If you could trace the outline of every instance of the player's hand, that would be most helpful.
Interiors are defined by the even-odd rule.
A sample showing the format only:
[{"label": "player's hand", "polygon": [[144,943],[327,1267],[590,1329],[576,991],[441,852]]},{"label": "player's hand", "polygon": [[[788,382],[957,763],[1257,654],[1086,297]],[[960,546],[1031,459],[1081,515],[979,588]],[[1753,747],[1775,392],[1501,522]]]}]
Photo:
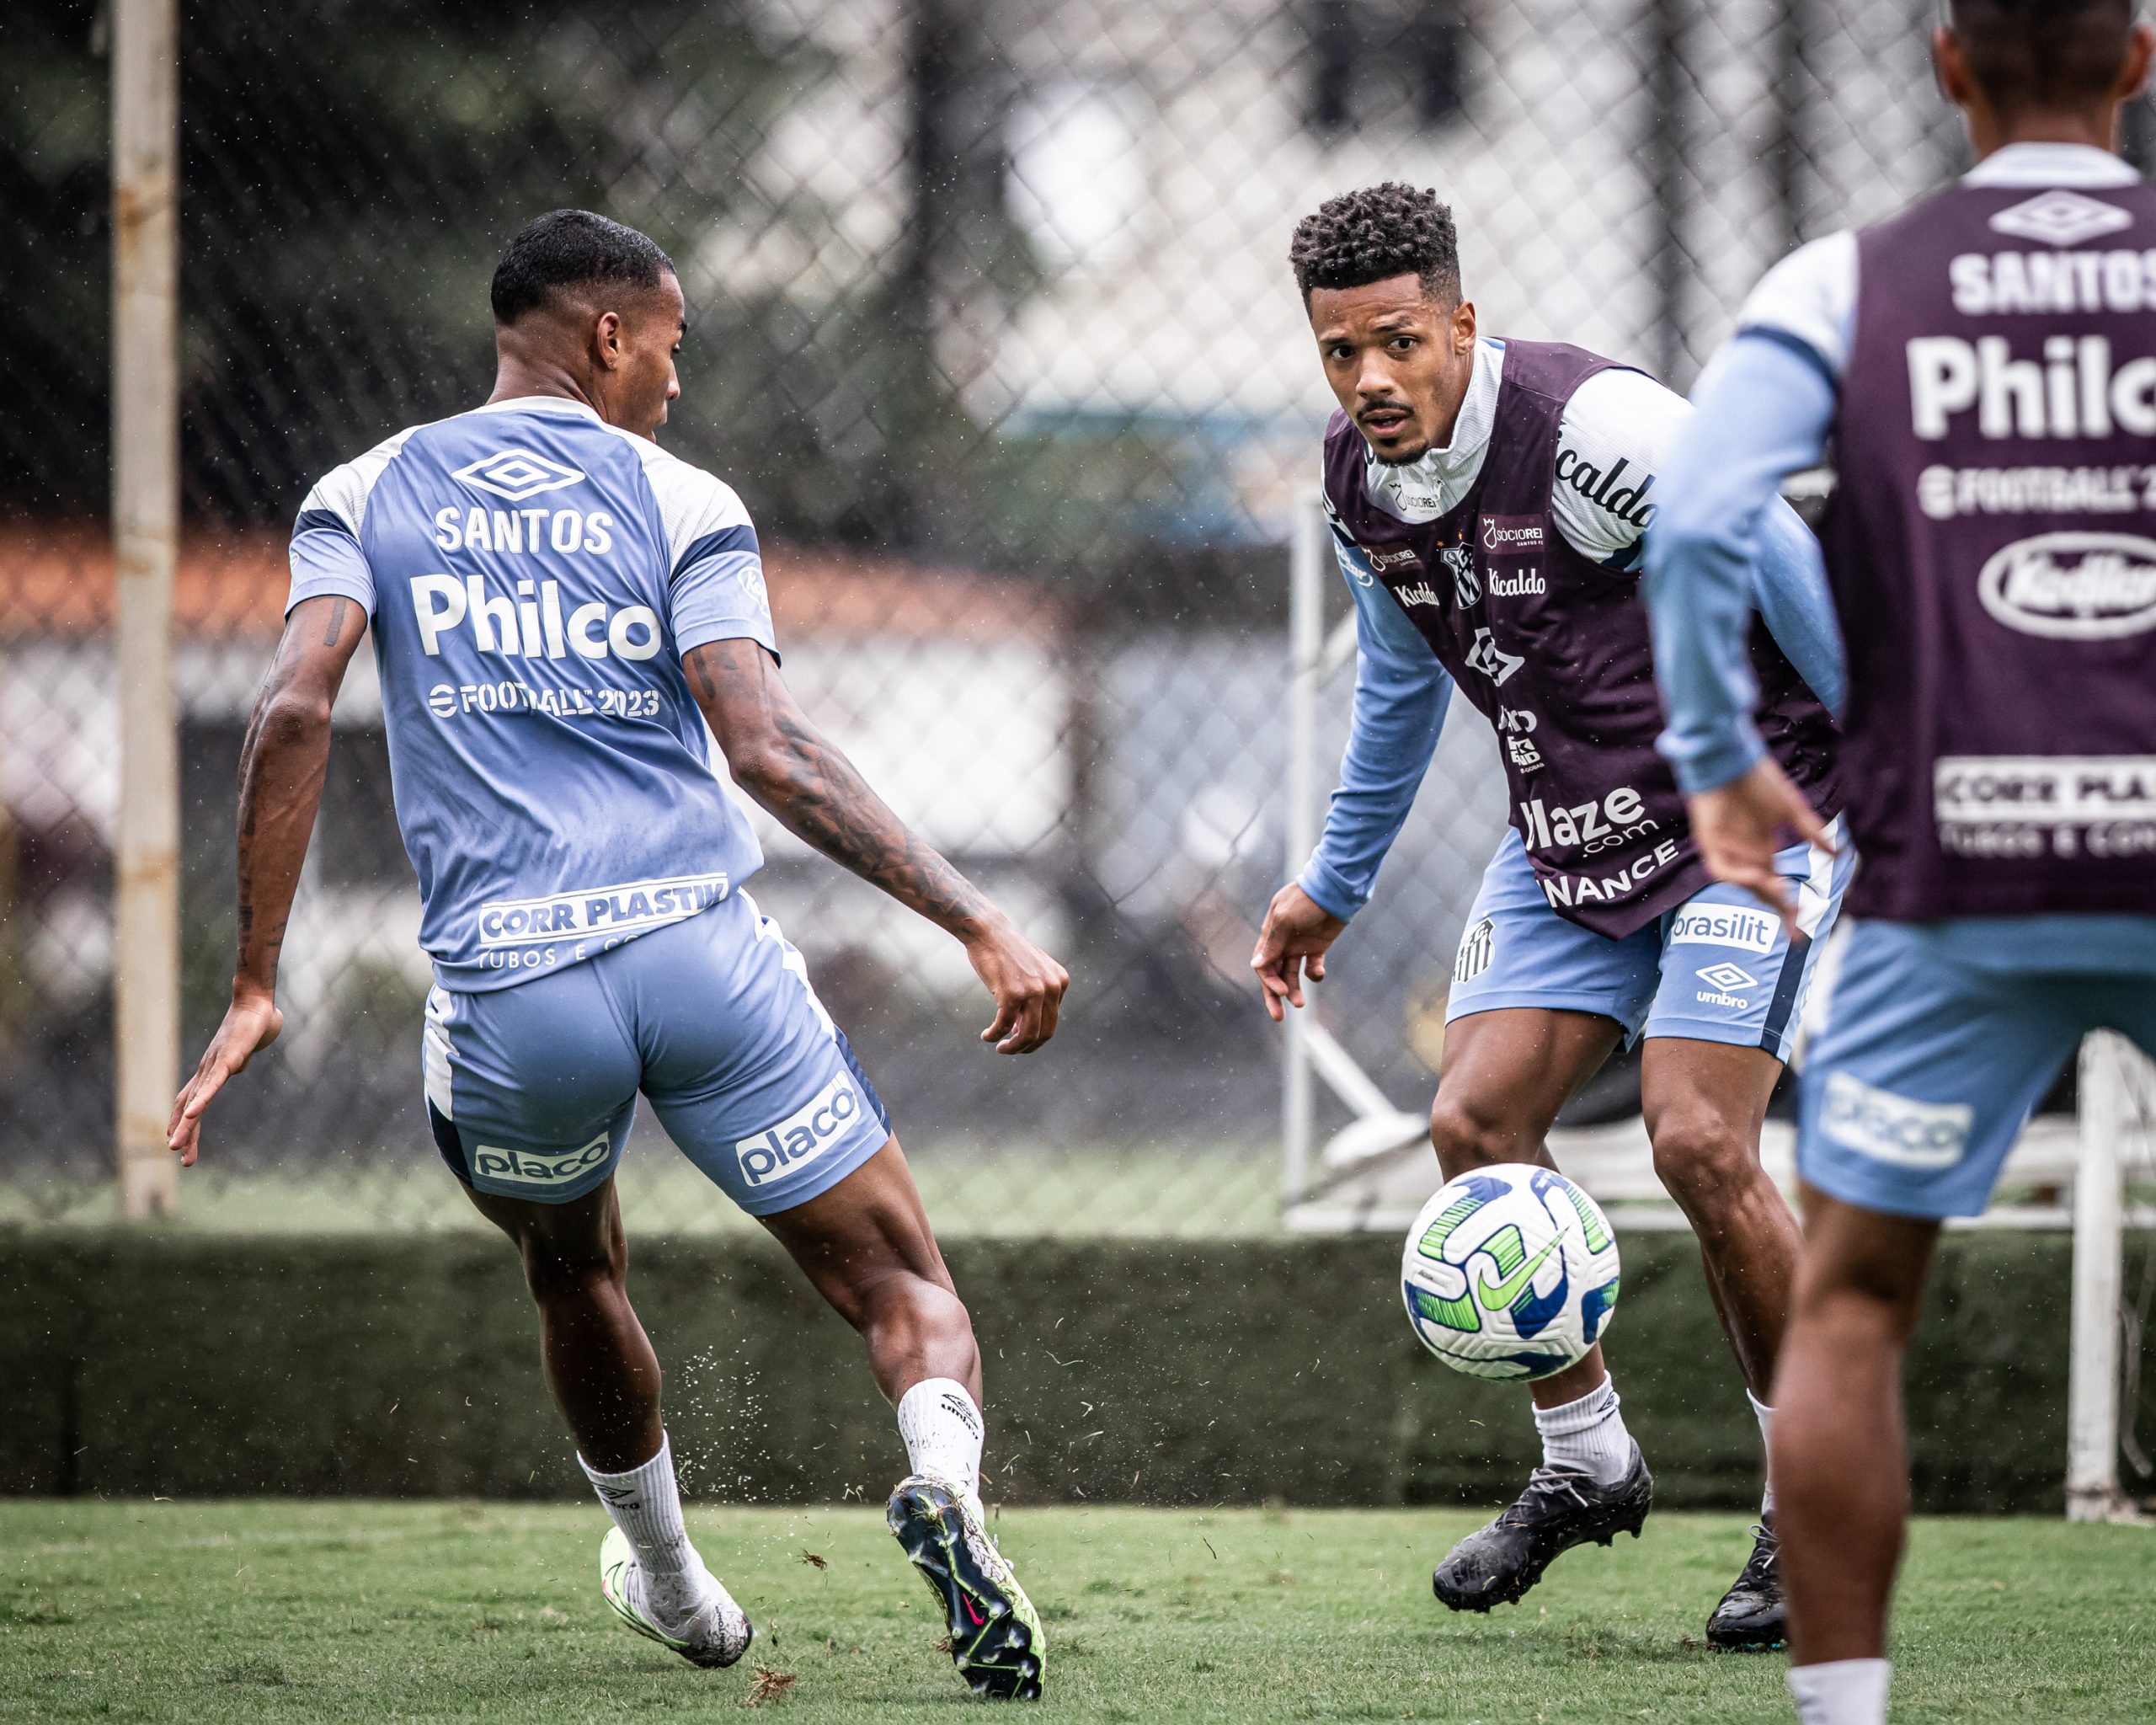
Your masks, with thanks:
[{"label": "player's hand", "polygon": [[1260,982],[1265,1008],[1274,1023],[1283,1023],[1286,1006],[1304,1007],[1303,978],[1305,969],[1310,981],[1323,980],[1326,951],[1348,926],[1314,901],[1293,881],[1278,890],[1268,906],[1251,963]]},{"label": "player's hand", "polygon": [[1070,981],[1065,968],[1001,916],[964,942],[969,961],[995,1001],[995,1018],[979,1037],[1006,1055],[1029,1054],[1046,1044],[1055,1032],[1060,1003]]},{"label": "player's hand", "polygon": [[283,1016],[269,991],[236,985],[231,1006],[205,1052],[195,1072],[177,1097],[168,1130],[168,1147],[179,1154],[182,1167],[192,1167],[198,1157],[200,1121],[208,1104],[231,1076],[244,1069],[253,1055],[273,1042],[282,1030]]},{"label": "player's hand", "polygon": [[1792,828],[1801,838],[1832,852],[1837,847],[1824,823],[1774,761],[1764,757],[1744,775],[1712,790],[1687,798],[1691,830],[1707,868],[1716,879],[1746,888],[1778,912],[1786,932],[1796,933],[1796,905],[1787,881],[1775,868],[1775,855],[1786,841],[1783,835]]}]

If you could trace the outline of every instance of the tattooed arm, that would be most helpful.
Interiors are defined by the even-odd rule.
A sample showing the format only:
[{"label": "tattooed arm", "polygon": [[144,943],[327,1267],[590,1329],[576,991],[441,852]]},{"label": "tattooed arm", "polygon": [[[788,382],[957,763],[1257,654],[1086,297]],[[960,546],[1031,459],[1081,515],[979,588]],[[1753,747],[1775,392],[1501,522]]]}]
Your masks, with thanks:
[{"label": "tattooed arm", "polygon": [[237,953],[230,1007],[195,1071],[177,1099],[168,1129],[168,1145],[190,1167],[197,1158],[201,1115],[223,1084],[278,1036],[283,1018],[275,1002],[277,967],[288,916],[317,814],[330,745],[330,712],[347,666],[366,628],[366,612],[348,597],[326,596],[306,599],[291,611],[276,656],[254,707],[242,750],[237,830]]},{"label": "tattooed arm", "polygon": [[812,725],[788,692],[771,656],[755,641],[740,638],[712,642],[692,649],[684,659],[690,686],[740,787],[796,836],[958,937],[996,1003],[995,1018],[981,1037],[1009,1055],[1031,1052],[1052,1037],[1069,976],[1061,965],[1019,933],[1008,917],[936,850],[908,828],[868,786],[849,760]]}]

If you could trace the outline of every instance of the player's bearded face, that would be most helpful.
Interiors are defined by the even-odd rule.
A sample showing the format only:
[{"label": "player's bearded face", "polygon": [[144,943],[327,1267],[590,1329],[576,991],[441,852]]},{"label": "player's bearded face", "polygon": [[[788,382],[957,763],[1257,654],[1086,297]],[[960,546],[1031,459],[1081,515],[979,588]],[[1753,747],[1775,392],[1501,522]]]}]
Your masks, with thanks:
[{"label": "player's bearded face", "polygon": [[1308,312],[1327,378],[1337,401],[1361,432],[1379,462],[1404,465],[1449,442],[1471,373],[1476,325],[1471,303],[1444,304],[1428,297],[1419,277],[1407,275],[1353,288],[1313,291]]}]

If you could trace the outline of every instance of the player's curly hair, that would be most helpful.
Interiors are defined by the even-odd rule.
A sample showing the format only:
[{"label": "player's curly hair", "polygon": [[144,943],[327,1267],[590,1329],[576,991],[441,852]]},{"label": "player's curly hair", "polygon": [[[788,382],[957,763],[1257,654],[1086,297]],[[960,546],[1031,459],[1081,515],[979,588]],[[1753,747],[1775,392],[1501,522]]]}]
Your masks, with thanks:
[{"label": "player's curly hair", "polygon": [[657,289],[664,274],[675,273],[672,260],[654,242],[639,231],[590,211],[559,208],[533,219],[511,239],[492,279],[490,300],[497,323],[511,325],[526,313],[551,303],[560,290],[605,283],[642,290]]},{"label": "player's curly hair", "polygon": [[1390,181],[1332,197],[1297,224],[1290,245],[1289,258],[1306,307],[1313,290],[1354,287],[1410,273],[1418,275],[1428,296],[1441,302],[1457,302],[1461,292],[1456,230],[1451,210],[1433,192]]}]

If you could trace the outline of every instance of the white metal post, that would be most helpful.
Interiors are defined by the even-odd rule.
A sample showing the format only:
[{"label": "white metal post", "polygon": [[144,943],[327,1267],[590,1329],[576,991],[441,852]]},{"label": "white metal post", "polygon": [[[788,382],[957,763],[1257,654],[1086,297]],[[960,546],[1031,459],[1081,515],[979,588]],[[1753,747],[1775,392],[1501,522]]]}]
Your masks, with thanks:
[{"label": "white metal post", "polygon": [[176,1169],[163,1139],[178,1074],[179,995],[177,736],[170,624],[179,516],[177,339],[178,45],[176,0],[113,0],[112,19],[114,351],[112,425],[114,531],[117,578],[115,650],[120,721],[115,969],[116,1136],[121,1213],[132,1218],[169,1212],[176,1198]]},{"label": "white metal post", "polygon": [[[1285,878],[1299,875],[1315,843],[1318,831],[1317,750],[1318,702],[1322,670],[1322,617],[1326,531],[1315,490],[1299,493],[1290,544],[1289,641],[1289,731],[1283,843]],[[1283,1190],[1285,1206],[1299,1203],[1308,1191],[1314,1121],[1314,1090],[1302,1014],[1289,1009],[1283,1047]]]},{"label": "white metal post", "polygon": [[2122,1045],[2115,1033],[2101,1030],[2084,1039],[2079,1070],[2079,1154],[2073,1192],[2072,1290],[2067,1514],[2071,1521],[2112,1519],[2126,1509],[2118,1480],[2119,1303],[2121,1274],[2122,1152],[2129,1107]]}]

